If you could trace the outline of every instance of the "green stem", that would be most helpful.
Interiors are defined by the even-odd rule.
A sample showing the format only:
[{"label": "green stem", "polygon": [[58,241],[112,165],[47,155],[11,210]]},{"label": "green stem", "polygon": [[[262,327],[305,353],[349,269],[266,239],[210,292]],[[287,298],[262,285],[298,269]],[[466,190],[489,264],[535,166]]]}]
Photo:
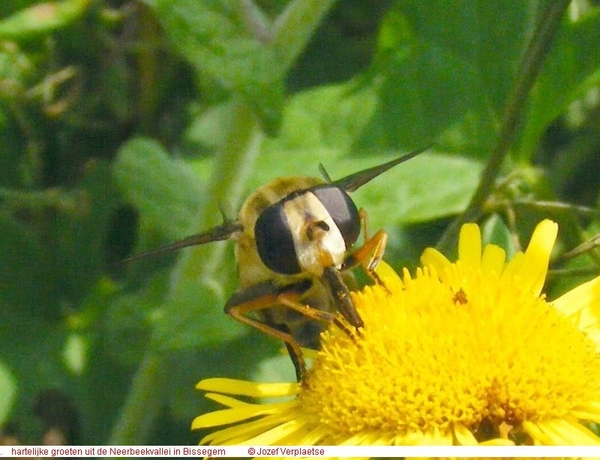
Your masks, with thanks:
[{"label": "green stem", "polygon": [[477,188],[465,212],[456,218],[447,229],[437,245],[441,251],[448,251],[456,239],[460,227],[466,222],[476,220],[487,199],[493,190],[496,179],[500,172],[503,161],[508,154],[521,124],[530,92],[543,66],[544,61],[550,49],[551,43],[558,30],[563,16],[570,2],[569,0],[558,0],[550,3],[541,16],[524,56],[517,81],[509,98],[503,119],[497,143],[483,172]]},{"label": "green stem", "polygon": [[147,436],[151,429],[156,416],[163,404],[161,395],[164,394],[164,388],[166,384],[163,357],[148,349],[135,375],[129,395],[109,438],[108,445],[141,445],[147,443]]}]

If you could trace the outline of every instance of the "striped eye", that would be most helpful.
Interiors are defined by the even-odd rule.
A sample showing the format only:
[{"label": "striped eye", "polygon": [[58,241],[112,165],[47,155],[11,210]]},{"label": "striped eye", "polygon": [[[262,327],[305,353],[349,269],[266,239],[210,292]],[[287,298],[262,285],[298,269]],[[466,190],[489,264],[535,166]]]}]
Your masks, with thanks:
[{"label": "striped eye", "polygon": [[258,253],[264,264],[270,269],[281,274],[296,274],[302,272],[296,254],[293,234],[290,229],[284,205],[282,200],[266,208],[260,215],[255,225],[255,237]]},{"label": "striped eye", "polygon": [[[357,241],[360,231],[360,218],[357,208],[346,192],[334,185],[325,184],[293,193],[265,209],[258,218],[255,225],[255,237],[258,253],[264,264],[270,269],[281,274],[291,275],[309,271],[320,271],[313,265],[318,264],[317,252],[324,249],[332,252],[333,259],[340,263],[339,258]],[[323,247],[312,243],[314,230],[327,234]]]}]

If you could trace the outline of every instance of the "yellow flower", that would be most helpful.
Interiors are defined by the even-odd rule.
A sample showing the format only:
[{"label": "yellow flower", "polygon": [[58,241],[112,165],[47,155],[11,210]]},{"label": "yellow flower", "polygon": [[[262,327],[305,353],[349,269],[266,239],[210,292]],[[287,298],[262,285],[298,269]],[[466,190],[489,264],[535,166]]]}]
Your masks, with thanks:
[{"label": "yellow flower", "polygon": [[[219,445],[245,444],[262,445],[463,445],[486,444],[600,445],[600,438],[587,425],[600,422],[600,277],[577,287],[551,303],[542,292],[551,252],[557,235],[557,224],[546,220],[537,225],[527,250],[505,263],[505,251],[496,245],[482,247],[479,226],[467,223],[460,232],[458,261],[453,263],[435,249],[427,249],[422,256],[423,267],[412,276],[405,269],[402,276],[385,277],[384,286],[368,287],[352,296],[365,325],[358,337],[352,337],[332,326],[321,337],[322,346],[303,385],[292,383],[270,384],[220,379],[203,380],[196,386],[227,409],[198,416],[192,424],[193,430],[227,426],[208,435],[200,442]],[[238,397],[272,398],[269,402],[249,403]]]}]

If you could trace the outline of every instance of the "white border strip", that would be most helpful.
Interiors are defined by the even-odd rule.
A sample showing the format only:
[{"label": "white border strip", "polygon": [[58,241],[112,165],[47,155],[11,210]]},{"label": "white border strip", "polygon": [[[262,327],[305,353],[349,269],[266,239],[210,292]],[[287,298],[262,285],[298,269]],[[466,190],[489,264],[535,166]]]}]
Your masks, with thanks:
[{"label": "white border strip", "polygon": [[290,457],[407,457],[543,457],[600,457],[600,446],[425,446],[318,446],[314,447],[304,446],[0,446],[0,457],[120,457],[124,458],[131,457]]}]

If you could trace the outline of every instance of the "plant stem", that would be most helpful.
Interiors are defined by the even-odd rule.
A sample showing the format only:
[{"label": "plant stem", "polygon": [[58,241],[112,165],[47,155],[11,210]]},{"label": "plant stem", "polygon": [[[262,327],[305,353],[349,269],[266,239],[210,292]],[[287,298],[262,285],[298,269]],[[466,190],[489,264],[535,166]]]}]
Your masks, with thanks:
[{"label": "plant stem", "polygon": [[510,149],[523,118],[529,94],[543,66],[544,61],[550,49],[551,43],[557,32],[564,14],[570,2],[569,0],[558,0],[550,3],[541,16],[521,63],[517,81],[509,98],[504,115],[497,142],[488,162],[483,172],[477,189],[464,213],[457,217],[447,229],[437,245],[438,249],[447,252],[457,237],[459,229],[463,223],[477,219],[485,202],[493,190],[495,181],[500,172],[502,164]]},{"label": "plant stem", "polygon": [[162,396],[166,376],[162,357],[153,351],[148,349],[135,375],[129,395],[109,438],[108,445],[141,445],[147,443],[147,436],[151,429],[156,416],[163,404]]}]

